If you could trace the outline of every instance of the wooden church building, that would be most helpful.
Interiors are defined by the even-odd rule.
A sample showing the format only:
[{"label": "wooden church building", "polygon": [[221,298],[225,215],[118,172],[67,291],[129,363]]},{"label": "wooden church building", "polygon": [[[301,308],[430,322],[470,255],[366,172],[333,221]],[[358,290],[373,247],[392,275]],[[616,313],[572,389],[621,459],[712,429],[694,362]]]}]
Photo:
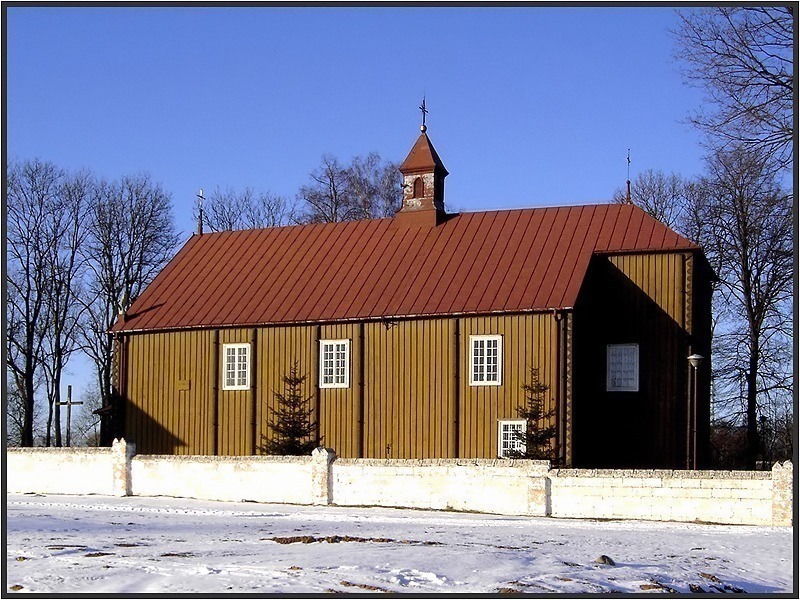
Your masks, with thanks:
[{"label": "wooden church building", "polygon": [[710,354],[711,271],[700,248],[631,204],[610,204],[446,214],[444,206],[446,170],[424,129],[400,169],[404,180],[402,208],[393,218],[195,234],[112,328],[116,351],[115,396],[110,431],[136,443],[138,453],[246,455],[262,453],[270,434],[270,407],[294,363],[303,375],[323,443],[343,457],[394,458],[497,458],[516,443],[512,431],[526,426],[517,414],[533,366],[545,385],[555,433],[552,442],[558,464],[579,467],[698,467],[707,461],[709,431],[709,359],[693,367],[686,357]]}]

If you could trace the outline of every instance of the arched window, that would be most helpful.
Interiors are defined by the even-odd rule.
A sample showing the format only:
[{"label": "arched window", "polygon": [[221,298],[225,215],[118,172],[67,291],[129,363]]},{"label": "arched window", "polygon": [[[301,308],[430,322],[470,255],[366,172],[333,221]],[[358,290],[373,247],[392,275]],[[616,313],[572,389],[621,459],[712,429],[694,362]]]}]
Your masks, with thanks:
[{"label": "arched window", "polygon": [[413,187],[413,198],[421,198],[424,194],[424,183],[422,178],[419,177],[414,180]]}]

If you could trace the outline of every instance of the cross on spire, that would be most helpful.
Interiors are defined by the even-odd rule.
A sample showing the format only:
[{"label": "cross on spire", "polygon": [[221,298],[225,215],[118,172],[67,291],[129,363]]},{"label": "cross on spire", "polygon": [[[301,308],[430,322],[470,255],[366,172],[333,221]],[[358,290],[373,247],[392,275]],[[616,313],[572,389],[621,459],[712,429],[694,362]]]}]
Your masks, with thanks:
[{"label": "cross on spire", "polygon": [[630,151],[629,147],[627,157],[627,179],[626,184],[627,186],[626,201],[628,204],[632,204],[631,193],[630,168],[631,160]]},{"label": "cross on spire", "polygon": [[428,112],[426,105],[425,96],[423,96],[423,100],[421,106],[418,106],[422,113],[422,124],[420,129],[423,133],[427,130],[426,123],[426,115]]}]

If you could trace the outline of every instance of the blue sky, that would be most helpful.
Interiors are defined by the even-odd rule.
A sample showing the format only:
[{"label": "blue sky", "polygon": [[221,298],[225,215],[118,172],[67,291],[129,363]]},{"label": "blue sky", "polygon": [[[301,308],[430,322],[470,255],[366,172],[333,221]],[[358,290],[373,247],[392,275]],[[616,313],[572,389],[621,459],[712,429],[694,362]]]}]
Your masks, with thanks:
[{"label": "blue sky", "polygon": [[667,31],[677,21],[673,8],[443,8],[268,8],[151,8],[12,7],[8,11],[8,149],[10,158],[43,158],[68,168],[87,167],[110,178],[146,170],[173,195],[177,228],[191,232],[191,204],[198,188],[249,186],[292,196],[326,152],[346,160],[375,150],[388,159],[403,160],[418,134],[420,100],[425,93],[429,110],[429,134],[450,173],[445,191],[450,207],[467,210],[606,201],[625,180],[627,148],[632,148],[632,174],[651,167],[691,175],[700,171],[702,151],[697,132],[683,122],[688,112],[700,105],[701,93],[682,84]]},{"label": "blue sky", "polygon": [[682,83],[668,31],[678,20],[673,8],[521,7],[508,8],[270,7],[149,7],[9,7],[7,14],[7,146],[10,159],[40,158],[70,169],[85,167],[109,179],[146,170],[173,195],[176,225],[185,240],[194,228],[190,210],[198,188],[247,187],[292,196],[327,152],[345,160],[375,150],[385,158],[402,161],[419,133],[421,96],[427,97],[429,134],[449,173],[445,199],[450,209],[467,210],[604,202],[626,181],[626,149],[632,148],[631,174],[650,168],[695,175],[703,169],[699,134],[684,122],[689,112],[700,107],[702,94]]}]

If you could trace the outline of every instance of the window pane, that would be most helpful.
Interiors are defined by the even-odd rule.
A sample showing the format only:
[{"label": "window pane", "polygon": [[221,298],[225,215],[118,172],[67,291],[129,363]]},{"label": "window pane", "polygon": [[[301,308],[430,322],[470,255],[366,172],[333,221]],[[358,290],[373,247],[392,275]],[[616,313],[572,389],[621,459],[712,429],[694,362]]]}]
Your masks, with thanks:
[{"label": "window pane", "polygon": [[237,347],[238,358],[237,363],[238,369],[237,368],[236,386],[247,386],[247,377],[248,347]]},{"label": "window pane", "polygon": [[613,344],[608,346],[607,355],[607,391],[638,391],[638,344]]},{"label": "window pane", "polygon": [[486,381],[498,381],[498,339],[488,339],[486,342]]},{"label": "window pane", "polygon": [[525,433],[525,422],[507,422],[501,424],[501,456],[507,456],[509,451],[524,451],[525,447],[524,439],[520,438],[517,433]]},{"label": "window pane", "polygon": [[485,358],[484,356],[485,340],[479,339],[475,339],[473,342],[473,381],[477,382],[481,382],[485,381]]}]

